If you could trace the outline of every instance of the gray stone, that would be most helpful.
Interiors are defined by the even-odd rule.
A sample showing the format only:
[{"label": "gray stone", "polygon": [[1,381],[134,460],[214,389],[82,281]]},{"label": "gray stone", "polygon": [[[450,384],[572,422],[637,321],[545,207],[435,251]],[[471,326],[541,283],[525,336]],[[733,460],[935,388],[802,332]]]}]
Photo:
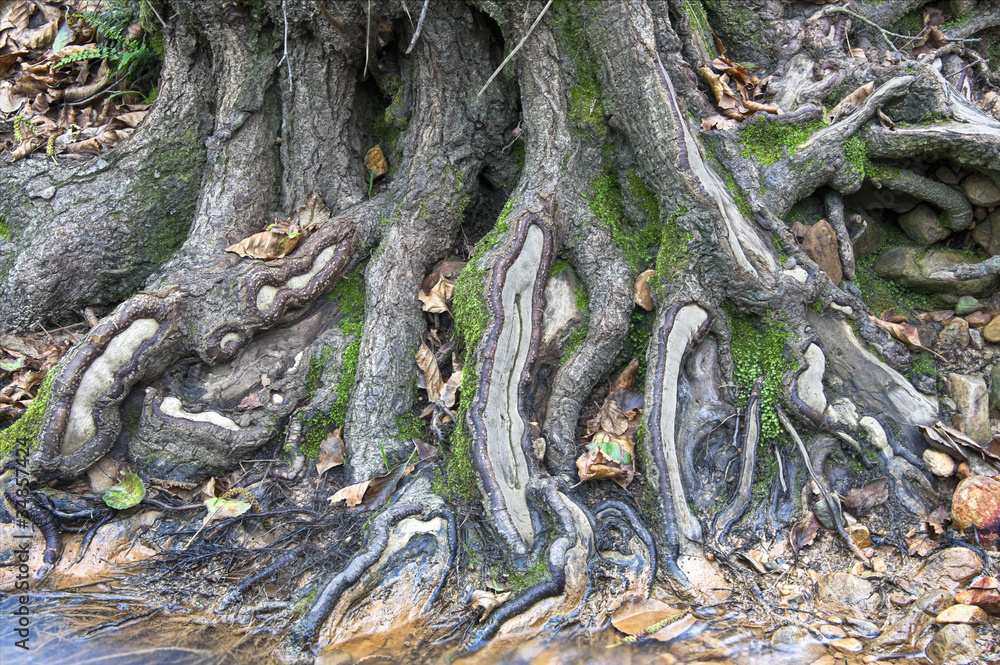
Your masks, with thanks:
[{"label": "gray stone", "polygon": [[970,327],[969,332],[971,346],[975,349],[981,351],[984,347],[984,342],[982,334],[980,331]]},{"label": "gray stone", "polygon": [[992,256],[1000,253],[1000,211],[997,211],[976,225],[973,231],[973,239]]},{"label": "gray stone", "polygon": [[935,175],[940,181],[950,185],[957,185],[959,181],[958,178],[950,168],[946,167],[940,167],[935,171]]},{"label": "gray stone", "polygon": [[956,314],[963,316],[977,311],[981,306],[980,302],[973,296],[962,296],[956,305]]},{"label": "gray stone", "polygon": [[[989,418],[989,408],[988,393],[985,381],[982,376],[974,376],[951,373],[949,379],[951,386],[951,394],[964,418],[966,434],[975,441],[985,443],[992,439]],[[968,334],[966,322],[966,335]]]},{"label": "gray stone", "polygon": [[969,624],[947,624],[934,637],[926,650],[927,657],[936,665],[963,665],[978,661],[982,653],[976,644],[977,631]]},{"label": "gray stone", "polygon": [[928,275],[951,266],[970,261],[966,255],[952,250],[937,249],[926,252],[916,247],[896,247],[888,250],[878,257],[874,265],[875,272],[882,277],[894,280],[902,285],[917,291],[932,293],[948,293],[960,296],[995,288],[999,279],[995,275],[957,282],[946,282],[930,279]]},{"label": "gray stone", "polygon": [[939,215],[926,204],[920,204],[909,211],[899,216],[898,221],[900,226],[907,235],[921,244],[926,245],[942,240],[950,235],[951,231],[941,225]]},{"label": "gray stone", "polygon": [[973,173],[964,181],[963,186],[967,197],[972,204],[978,206],[990,207],[1000,204],[1000,189],[991,179],[984,175],[977,173]]},{"label": "gray stone", "polygon": [[969,326],[967,321],[960,317],[955,317],[946,323],[942,328],[939,334],[938,345],[943,348],[964,349],[969,346],[970,342]]},{"label": "gray stone", "polygon": [[1000,363],[996,363],[990,370],[991,384],[989,403],[992,408],[1000,410]]},{"label": "gray stone", "polygon": [[873,615],[878,606],[880,599],[872,584],[865,579],[846,573],[839,572],[828,575],[819,582],[818,600],[823,607],[829,611],[859,618]]},{"label": "gray stone", "polygon": [[954,598],[950,593],[938,589],[926,593],[921,596],[908,608],[902,617],[885,628],[871,644],[872,652],[887,651],[894,651],[901,645],[915,646],[921,634],[934,622],[934,618],[943,610],[954,604]]}]

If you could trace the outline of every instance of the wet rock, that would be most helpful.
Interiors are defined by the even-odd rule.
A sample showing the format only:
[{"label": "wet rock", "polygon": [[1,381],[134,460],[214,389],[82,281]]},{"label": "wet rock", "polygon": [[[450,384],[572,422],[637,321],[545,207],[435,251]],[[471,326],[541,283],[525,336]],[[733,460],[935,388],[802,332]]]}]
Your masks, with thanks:
[{"label": "wet rock", "polygon": [[950,624],[954,623],[969,624],[982,624],[987,622],[986,614],[979,606],[964,604],[956,604],[946,609],[936,617],[936,622],[942,624]]},{"label": "wet rock", "polygon": [[981,332],[975,329],[969,328],[970,344],[975,349],[981,351],[984,347],[984,341]]},{"label": "wet rock", "polygon": [[962,186],[970,202],[976,206],[990,207],[1000,204],[1000,189],[991,179],[984,175],[978,173],[974,173],[967,177]]},{"label": "wet rock", "polygon": [[1000,537],[1000,481],[985,476],[970,476],[960,482],[953,496],[952,509],[953,526],[958,529],[964,529],[973,526],[977,529],[981,543],[987,548]]},{"label": "wet rock", "polygon": [[800,626],[784,626],[775,630],[772,636],[772,647],[777,651],[800,654],[803,662],[810,662],[824,654],[826,649],[808,630]]},{"label": "wet rock", "polygon": [[914,247],[896,247],[888,250],[879,256],[874,265],[875,272],[882,277],[894,280],[905,286],[918,291],[932,293],[948,293],[960,296],[994,288],[998,280],[996,276],[991,276],[957,282],[945,282],[928,278],[932,273],[969,260],[964,254],[952,250],[938,249],[927,251]]},{"label": "wet rock", "polygon": [[981,653],[975,642],[977,634],[975,629],[966,624],[950,624],[943,627],[935,636],[926,649],[926,656],[936,665],[965,665],[976,661],[980,658]]},{"label": "wet rock", "polygon": [[935,177],[943,183],[951,185],[958,185],[959,180],[955,173],[950,168],[942,166],[935,171]]},{"label": "wet rock", "polygon": [[978,311],[965,316],[966,321],[969,323],[970,327],[978,329],[985,327],[990,322],[992,318],[988,312]]},{"label": "wet rock", "polygon": [[823,637],[830,640],[841,639],[847,637],[847,635],[843,628],[839,626],[828,624],[822,624],[817,627],[817,629]]},{"label": "wet rock", "polygon": [[923,632],[933,623],[936,616],[955,601],[953,597],[949,592],[938,589],[926,593],[919,597],[906,611],[902,617],[885,628],[877,638],[872,642],[871,647],[873,651],[894,651],[898,647],[902,645],[914,646]]},{"label": "wet rock", "polygon": [[899,216],[898,223],[909,237],[923,245],[929,245],[950,236],[951,230],[946,228],[941,224],[938,214],[925,204],[920,204],[911,210]]},{"label": "wet rock", "polygon": [[983,330],[983,334],[986,340],[991,343],[1000,343],[1000,315],[992,319],[985,327]]},{"label": "wet rock", "polygon": [[833,573],[823,578],[819,583],[818,602],[828,611],[860,618],[874,614],[879,602],[879,597],[871,583],[864,579],[847,573]]},{"label": "wet rock", "polygon": [[944,589],[953,593],[963,588],[968,582],[981,573],[983,566],[983,562],[977,554],[964,547],[953,547],[944,550],[931,557],[914,576],[913,581],[918,584],[928,587]]},{"label": "wet rock", "polygon": [[832,642],[831,646],[844,653],[858,653],[865,647],[857,638],[843,638]]},{"label": "wet rock", "polygon": [[810,226],[796,222],[792,227],[791,231],[805,252],[830,278],[834,284],[838,284],[843,278],[842,268],[839,256],[837,239],[834,230],[826,220],[821,220]]},{"label": "wet rock", "polygon": [[[996,211],[980,221],[975,227],[972,234],[973,238],[977,244],[986,250],[991,256],[1000,254],[1000,211]],[[976,211],[985,210],[977,207]]]},{"label": "wet rock", "polygon": [[959,317],[955,317],[943,326],[939,334],[938,345],[943,348],[954,349],[966,349],[970,344],[969,323],[963,318]]},{"label": "wet rock", "polygon": [[1000,362],[992,367],[990,371],[991,383],[989,402],[991,407],[995,409],[1000,409]]},{"label": "wet rock", "polygon": [[988,614],[1000,617],[1000,581],[995,577],[983,576],[973,581],[966,590],[956,595],[956,600],[961,603],[975,605],[981,608]]},{"label": "wet rock", "polygon": [[956,460],[945,453],[929,448],[923,452],[922,458],[928,470],[934,475],[940,477],[949,477],[954,474],[957,464]]},{"label": "wet rock", "polygon": [[982,305],[974,296],[962,296],[959,300],[955,307],[955,311],[960,317],[977,311]]},{"label": "wet rock", "polygon": [[982,377],[951,373],[949,379],[951,386],[951,395],[963,417],[965,426],[965,433],[976,442],[984,443],[992,439],[989,418],[989,405],[988,394],[985,381]]}]

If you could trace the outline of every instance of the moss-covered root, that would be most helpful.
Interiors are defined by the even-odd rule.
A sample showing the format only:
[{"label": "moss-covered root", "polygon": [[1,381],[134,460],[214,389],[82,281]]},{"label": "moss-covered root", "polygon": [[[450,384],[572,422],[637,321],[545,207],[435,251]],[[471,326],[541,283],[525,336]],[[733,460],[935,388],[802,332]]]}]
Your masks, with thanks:
[{"label": "moss-covered root", "polygon": [[943,183],[931,180],[909,170],[881,165],[870,169],[869,178],[876,186],[909,195],[921,200],[927,201],[942,210],[941,221],[942,225],[953,230],[965,230],[973,225],[973,213],[971,205],[964,195]]}]

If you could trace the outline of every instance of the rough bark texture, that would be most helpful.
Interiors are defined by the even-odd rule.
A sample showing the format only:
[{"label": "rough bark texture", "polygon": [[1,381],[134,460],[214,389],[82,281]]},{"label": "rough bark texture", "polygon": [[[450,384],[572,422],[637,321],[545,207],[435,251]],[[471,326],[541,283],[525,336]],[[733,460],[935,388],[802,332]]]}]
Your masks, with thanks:
[{"label": "rough bark texture", "polygon": [[[725,583],[704,557],[706,546],[725,557],[730,528],[786,525],[805,476],[799,450],[823,456],[839,435],[870,440],[903,508],[917,514],[935,505],[919,457],[925,446],[917,428],[941,417],[938,399],[921,394],[901,373],[912,366],[908,349],[873,324],[854,275],[871,269],[856,256],[877,188],[935,206],[949,232],[966,232],[975,211],[960,189],[936,181],[910,160],[923,156],[1000,181],[1000,122],[975,105],[989,89],[988,71],[961,94],[930,57],[886,56],[883,33],[835,7],[798,2],[706,2],[647,0],[554,3],[535,26],[544,2],[430,2],[411,50],[418,12],[389,0],[360,3],[266,2],[253,6],[170,0],[160,100],[135,134],[102,158],[73,166],[32,159],[0,168],[0,197],[14,241],[0,245],[0,332],[71,319],[86,305],[116,306],[56,367],[32,460],[38,477],[73,479],[116,446],[146,474],[188,480],[223,472],[278,438],[296,453],[301,428],[320,438],[343,426],[348,483],[364,482],[409,459],[412,434],[404,424],[418,408],[414,355],[429,330],[416,293],[442,259],[471,257],[455,300],[454,345],[438,361],[465,365],[459,404],[434,413],[452,427],[442,485],[420,473],[402,484],[391,507],[376,518],[360,552],[323,589],[294,629],[290,656],[309,643],[343,643],[375,595],[383,618],[365,624],[372,633],[413,623],[412,598],[429,607],[451,586],[457,527],[449,504],[481,503],[481,530],[508,570],[542,572],[460,641],[467,650],[524,634],[548,616],[557,625],[601,626],[618,605],[645,593],[656,574],[690,599],[708,599],[705,589]],[[644,402],[635,506],[606,481],[577,488],[576,461],[595,397],[632,356],[642,359]],[[774,77],[769,88],[783,115],[747,119],[737,131],[701,130],[700,119],[717,112],[698,71],[715,57],[705,17],[738,59],[753,60]],[[304,205],[314,191],[332,215],[285,259],[240,259],[223,249]],[[569,348],[566,334],[547,334],[546,296],[559,260],[578,281],[586,332]],[[835,285],[785,225],[797,209],[815,210],[833,226],[844,282]],[[856,14],[885,27],[923,2],[854,2]],[[619,588],[595,583],[609,532],[622,531]],[[816,125],[824,111],[867,80],[875,90],[850,114]],[[639,271],[656,268],[652,312],[633,311],[633,287]],[[390,163],[389,175],[378,182],[362,166],[365,152],[378,142]],[[756,483],[769,447],[792,459],[758,491]],[[364,280],[356,298],[326,298],[358,265]],[[504,56],[523,40],[519,52],[482,94],[477,94]],[[409,580],[387,597],[376,592],[383,575]],[[793,438],[778,426],[776,405],[791,415]]]}]

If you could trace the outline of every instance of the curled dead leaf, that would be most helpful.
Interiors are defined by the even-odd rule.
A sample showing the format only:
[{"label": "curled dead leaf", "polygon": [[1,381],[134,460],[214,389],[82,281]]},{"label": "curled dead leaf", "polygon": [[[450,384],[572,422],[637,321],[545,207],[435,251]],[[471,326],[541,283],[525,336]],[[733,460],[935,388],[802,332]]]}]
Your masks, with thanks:
[{"label": "curled dead leaf", "polygon": [[806,511],[801,518],[792,528],[790,532],[790,542],[794,551],[797,553],[803,548],[813,543],[820,527],[820,523],[812,511]]},{"label": "curled dead leaf", "polygon": [[321,476],[330,469],[343,464],[345,460],[344,453],[344,443],[341,436],[342,428],[338,428],[323,440],[320,445],[316,467],[318,476]]},{"label": "curled dead leaf", "polygon": [[634,288],[634,302],[647,311],[652,311],[654,307],[650,292],[650,279],[656,275],[656,270],[646,270],[637,277]]},{"label": "curled dead leaf", "polygon": [[854,112],[874,90],[874,81],[865,84],[857,88],[840,101],[830,112],[830,119],[831,123]]},{"label": "curled dead leaf", "polygon": [[416,363],[423,373],[428,394],[428,401],[432,403],[438,402],[441,398],[445,385],[440,373],[440,370],[433,352],[422,342],[416,354]]},{"label": "curled dead leaf", "polygon": [[844,510],[857,517],[865,515],[874,507],[883,503],[888,499],[889,494],[888,479],[880,478],[871,481],[862,488],[854,488],[848,491],[841,502]]},{"label": "curled dead leaf", "polygon": [[475,589],[471,594],[469,603],[471,607],[482,609],[483,613],[479,620],[481,622],[485,620],[494,609],[504,603],[511,595],[510,591],[499,593],[487,590],[483,590]]},{"label": "curled dead leaf", "polygon": [[225,251],[235,253],[242,257],[266,260],[281,258],[290,253],[297,245],[299,241],[298,236],[290,237],[284,233],[270,230],[265,230],[242,240],[237,243],[227,247]]}]

